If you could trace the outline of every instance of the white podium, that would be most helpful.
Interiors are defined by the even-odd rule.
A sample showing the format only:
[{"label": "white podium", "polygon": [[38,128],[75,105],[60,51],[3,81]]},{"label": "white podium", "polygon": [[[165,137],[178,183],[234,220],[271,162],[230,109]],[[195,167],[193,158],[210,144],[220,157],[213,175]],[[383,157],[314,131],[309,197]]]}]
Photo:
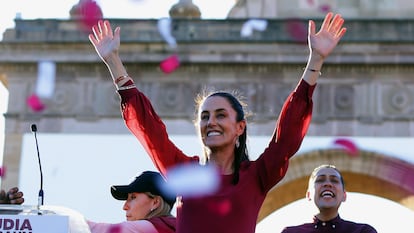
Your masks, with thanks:
[{"label": "white podium", "polygon": [[89,227],[81,214],[71,209],[59,206],[39,206],[17,205],[0,205],[0,233],[90,233]]}]

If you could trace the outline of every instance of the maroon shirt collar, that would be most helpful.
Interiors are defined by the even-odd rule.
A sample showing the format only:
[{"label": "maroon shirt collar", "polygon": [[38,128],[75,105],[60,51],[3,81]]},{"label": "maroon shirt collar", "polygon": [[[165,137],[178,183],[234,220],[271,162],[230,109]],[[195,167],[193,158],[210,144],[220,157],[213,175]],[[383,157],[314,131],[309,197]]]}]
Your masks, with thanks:
[{"label": "maroon shirt collar", "polygon": [[317,228],[325,227],[329,227],[334,229],[338,227],[341,221],[341,219],[339,215],[336,216],[336,217],[332,219],[327,221],[323,221],[319,220],[315,215],[313,219],[314,226],[315,230]]}]

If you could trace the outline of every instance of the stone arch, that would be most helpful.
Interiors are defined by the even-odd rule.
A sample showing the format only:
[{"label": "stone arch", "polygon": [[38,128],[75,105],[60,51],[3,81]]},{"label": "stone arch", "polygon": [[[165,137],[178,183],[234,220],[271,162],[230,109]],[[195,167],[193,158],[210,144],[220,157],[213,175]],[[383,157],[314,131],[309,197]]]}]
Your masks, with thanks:
[{"label": "stone arch", "polygon": [[398,203],[414,211],[414,164],[412,164],[397,158],[373,152],[365,151],[359,151],[358,157],[351,157],[342,150],[338,149],[329,149],[325,150],[317,150],[297,155],[291,159],[288,171],[284,179],[271,190],[268,194],[259,213],[258,223],[273,212],[290,203],[305,197],[309,175],[314,168],[322,164],[333,164],[340,170],[344,178],[346,191],[351,192],[357,192],[381,197]]}]

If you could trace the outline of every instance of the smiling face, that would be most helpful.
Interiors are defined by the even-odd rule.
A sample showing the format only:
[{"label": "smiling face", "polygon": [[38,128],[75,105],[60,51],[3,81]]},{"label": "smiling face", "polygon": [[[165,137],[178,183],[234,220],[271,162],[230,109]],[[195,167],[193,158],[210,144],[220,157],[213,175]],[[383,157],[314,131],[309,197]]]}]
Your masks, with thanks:
[{"label": "smiling face", "polygon": [[311,178],[309,182],[309,186],[307,196],[309,200],[313,199],[314,202],[320,211],[327,210],[333,210],[337,212],[339,207],[346,199],[346,192],[345,192],[340,173],[334,168],[330,167],[325,167],[318,170]]},{"label": "smiling face", "polygon": [[199,112],[199,124],[201,137],[204,145],[209,148],[213,151],[220,148],[227,147],[231,147],[233,150],[235,145],[238,136],[239,136],[243,133],[245,125],[245,120],[237,121],[237,113],[226,98],[219,96],[209,96],[200,107]]}]

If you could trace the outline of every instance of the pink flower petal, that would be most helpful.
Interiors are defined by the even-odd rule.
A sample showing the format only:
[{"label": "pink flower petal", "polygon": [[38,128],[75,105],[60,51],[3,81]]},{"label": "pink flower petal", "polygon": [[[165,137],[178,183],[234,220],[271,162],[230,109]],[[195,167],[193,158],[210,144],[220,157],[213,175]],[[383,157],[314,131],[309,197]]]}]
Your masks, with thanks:
[{"label": "pink flower petal", "polygon": [[307,25],[301,21],[292,19],[292,20],[289,21],[288,20],[286,29],[291,38],[292,39],[296,42],[302,43],[306,43],[308,34]]},{"label": "pink flower petal", "polygon": [[180,65],[180,62],[177,55],[171,55],[160,63],[160,68],[163,72],[167,74],[171,73],[177,69]]},{"label": "pink flower petal", "polygon": [[0,177],[5,177],[6,173],[6,168],[7,167],[3,166],[1,167],[0,168]]},{"label": "pink flower petal", "polygon": [[35,112],[39,112],[44,110],[45,109],[45,105],[43,104],[41,100],[36,94],[33,94],[27,98],[27,105]]},{"label": "pink flower petal", "polygon": [[324,4],[320,6],[320,11],[324,13],[327,13],[331,11],[331,6],[327,4]]},{"label": "pink flower petal", "polygon": [[92,26],[97,24],[97,22],[103,18],[103,14],[101,9],[99,5],[93,0],[84,0],[79,3],[77,15],[79,16],[79,23],[81,28],[86,31],[90,33]]},{"label": "pink flower petal", "polygon": [[356,145],[352,140],[343,138],[339,138],[334,141],[334,145],[338,146],[343,149],[344,149],[346,153],[352,157],[354,157],[358,156],[359,151],[357,146]]}]

